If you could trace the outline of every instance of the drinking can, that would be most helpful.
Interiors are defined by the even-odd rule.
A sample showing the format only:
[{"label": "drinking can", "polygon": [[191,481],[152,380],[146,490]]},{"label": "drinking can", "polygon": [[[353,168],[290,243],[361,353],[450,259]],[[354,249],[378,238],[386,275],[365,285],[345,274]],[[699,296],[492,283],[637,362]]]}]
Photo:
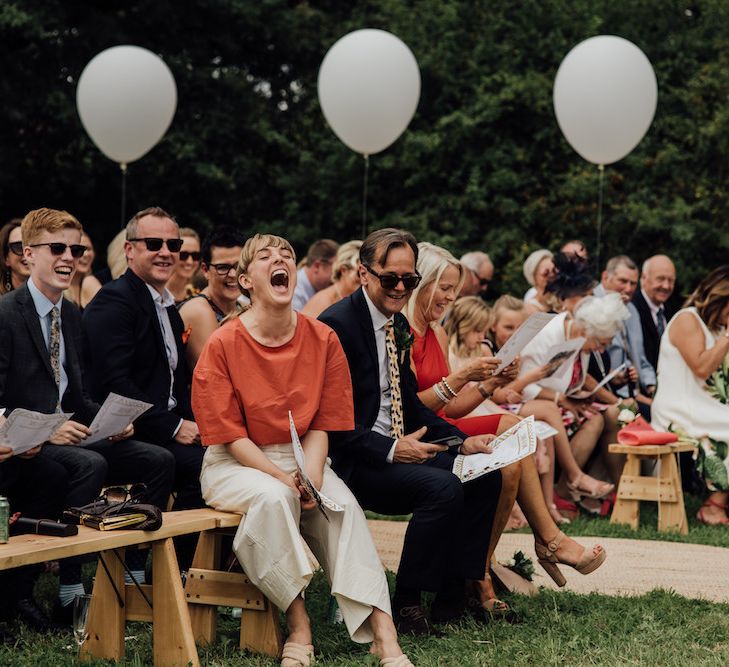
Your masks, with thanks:
[{"label": "drinking can", "polygon": [[7,498],[0,496],[0,544],[8,542],[9,536],[9,503]]}]

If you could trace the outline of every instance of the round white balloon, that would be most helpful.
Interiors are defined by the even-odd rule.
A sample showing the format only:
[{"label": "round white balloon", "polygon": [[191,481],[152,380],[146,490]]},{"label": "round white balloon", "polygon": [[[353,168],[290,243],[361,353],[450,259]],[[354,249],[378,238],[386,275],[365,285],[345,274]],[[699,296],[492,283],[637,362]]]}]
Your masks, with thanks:
[{"label": "round white balloon", "polygon": [[318,79],[318,92],[320,104],[326,120],[340,140],[353,150],[366,155],[380,152],[393,143],[407,127],[418,105],[421,84],[418,64],[412,52],[399,38],[385,31],[374,29],[362,29],[345,35],[329,49],[320,67]]},{"label": "round white balloon", "polygon": [[559,126],[567,140],[577,153],[592,163],[604,165],[618,161],[630,153],[641,140],[650,126],[655,113],[657,100],[657,82],[651,63],[643,52],[633,43],[623,38],[610,35],[602,35],[587,39],[573,48],[562,61],[555,79],[553,95],[555,112]]},{"label": "round white balloon", "polygon": [[83,126],[97,147],[110,159],[125,164],[139,159],[158,143],[169,127],[176,109],[177,91],[173,75],[163,60],[149,50],[131,45],[123,45],[110,48],[96,55],[85,67],[78,82],[77,93],[77,108]]}]

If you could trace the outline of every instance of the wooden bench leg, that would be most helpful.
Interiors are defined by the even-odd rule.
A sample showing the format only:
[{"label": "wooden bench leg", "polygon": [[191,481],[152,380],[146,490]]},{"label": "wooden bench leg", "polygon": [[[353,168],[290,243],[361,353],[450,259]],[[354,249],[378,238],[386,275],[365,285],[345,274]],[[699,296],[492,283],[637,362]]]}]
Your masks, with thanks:
[{"label": "wooden bench leg", "polygon": [[174,550],[172,539],[168,538],[154,543],[152,547],[153,567],[153,627],[154,667],[182,667],[190,664],[194,667],[199,667],[200,663],[192,632],[190,616],[181,583],[179,568]]},{"label": "wooden bench leg", "polygon": [[[87,627],[88,637],[82,646],[80,656],[81,660],[102,659],[121,660],[124,656],[125,643],[124,645],[126,610],[120,606],[117,596],[117,591],[121,594],[123,599],[125,588],[123,564],[113,551],[109,550],[100,553],[96,571],[92,600],[90,606]],[[124,559],[124,549],[117,549],[120,558]],[[108,570],[108,574],[102,563],[102,558]]]},{"label": "wooden bench leg", "polygon": [[[217,607],[213,605],[190,605],[189,609],[194,639],[199,644],[206,645],[214,643],[216,638],[217,614]],[[215,570],[219,567],[221,535],[212,531],[205,531],[200,534],[192,564],[193,568]]]},{"label": "wooden bench leg", "polygon": [[242,609],[240,636],[240,648],[267,654],[276,658],[280,657],[283,644],[282,632],[280,627],[277,608],[266,598],[265,603],[265,610],[247,609]]},{"label": "wooden bench leg", "polygon": [[676,454],[670,453],[660,455],[660,471],[659,475],[661,484],[658,505],[658,532],[677,531],[683,535],[688,534],[688,525],[680,476],[676,460]]},{"label": "wooden bench leg", "polygon": [[616,501],[612,512],[610,524],[626,524],[636,531],[639,525],[640,507],[639,500],[626,497],[621,497],[621,490],[625,495],[625,490],[621,488],[623,478],[627,476],[640,476],[640,458],[632,454],[628,454],[626,459],[616,495]]}]

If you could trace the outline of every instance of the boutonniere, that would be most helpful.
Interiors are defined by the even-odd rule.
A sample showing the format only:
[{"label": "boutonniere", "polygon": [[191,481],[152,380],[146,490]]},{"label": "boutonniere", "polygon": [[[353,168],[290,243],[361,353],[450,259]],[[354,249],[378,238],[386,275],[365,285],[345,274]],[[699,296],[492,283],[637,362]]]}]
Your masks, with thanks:
[{"label": "boutonniere", "polygon": [[396,325],[394,330],[395,336],[396,346],[400,354],[400,365],[404,364],[406,354],[412,346],[414,341],[414,336],[409,327],[407,326],[398,326]]}]

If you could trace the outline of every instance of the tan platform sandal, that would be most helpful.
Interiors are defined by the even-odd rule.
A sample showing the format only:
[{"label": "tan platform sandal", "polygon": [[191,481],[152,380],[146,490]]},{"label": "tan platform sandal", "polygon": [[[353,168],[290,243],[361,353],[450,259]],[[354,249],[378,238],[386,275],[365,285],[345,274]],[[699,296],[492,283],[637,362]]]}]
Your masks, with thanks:
[{"label": "tan platform sandal", "polygon": [[308,667],[315,662],[313,645],[306,645],[293,642],[285,642],[282,653],[281,667]]},{"label": "tan platform sandal", "polygon": [[535,549],[539,563],[558,586],[563,587],[566,583],[566,579],[559,569],[558,564],[566,565],[585,575],[594,571],[605,561],[607,554],[604,548],[600,545],[595,545],[591,547],[584,547],[583,555],[577,563],[573,565],[560,561],[556,553],[566,535],[560,530],[555,538],[546,544],[535,542]]}]

